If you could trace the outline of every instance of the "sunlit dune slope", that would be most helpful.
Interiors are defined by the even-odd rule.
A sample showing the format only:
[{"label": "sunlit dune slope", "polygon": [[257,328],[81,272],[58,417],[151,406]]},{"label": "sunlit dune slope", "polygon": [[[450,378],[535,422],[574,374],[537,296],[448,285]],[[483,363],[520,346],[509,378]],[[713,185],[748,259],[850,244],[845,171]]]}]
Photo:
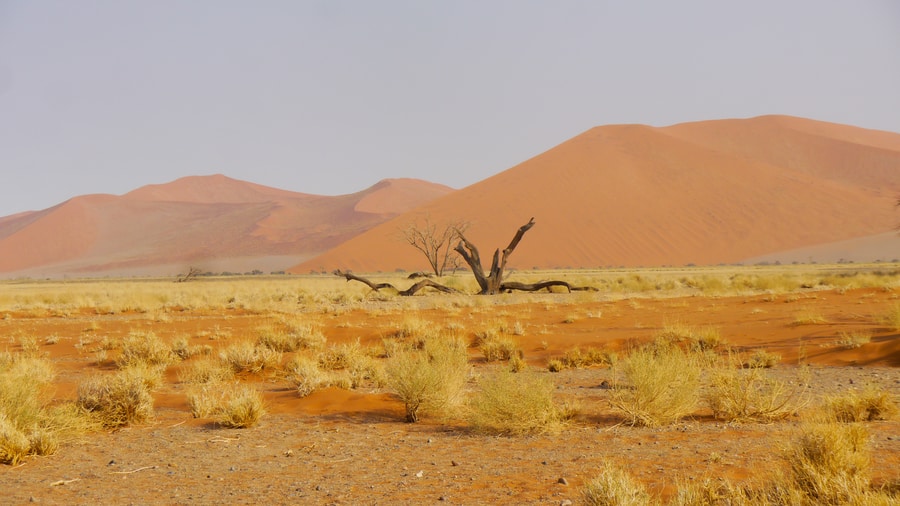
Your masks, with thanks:
[{"label": "sunlit dune slope", "polygon": [[750,119],[709,121],[660,128],[638,125],[598,126],[498,175],[448,195],[376,227],[318,257],[295,266],[294,272],[343,268],[361,272],[427,268],[423,258],[397,237],[399,229],[427,214],[432,222],[463,220],[471,222],[468,234],[488,263],[494,248],[506,246],[517,228],[534,215],[537,224],[530,230],[509,261],[516,268],[685,265],[729,263],[766,254],[890,231],[900,217],[893,203],[900,190],[900,135],[785,116],[768,116]]},{"label": "sunlit dune slope", "polygon": [[207,263],[222,267],[222,258],[283,257],[281,268],[324,251],[398,214],[451,191],[448,187],[411,179],[385,180],[359,193],[331,197],[290,192],[216,175],[186,177],[170,183],[143,187],[122,196],[96,195],[77,197],[50,209],[0,218],[0,273],[19,273],[31,275],[100,274],[106,272],[139,274],[157,271],[152,266],[173,265],[177,270],[189,264],[204,269]]}]

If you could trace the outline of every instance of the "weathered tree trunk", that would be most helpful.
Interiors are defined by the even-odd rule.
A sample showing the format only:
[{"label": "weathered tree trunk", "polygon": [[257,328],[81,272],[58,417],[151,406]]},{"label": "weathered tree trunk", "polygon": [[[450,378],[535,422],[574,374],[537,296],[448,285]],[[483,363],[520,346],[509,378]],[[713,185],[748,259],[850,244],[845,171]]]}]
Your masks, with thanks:
[{"label": "weathered tree trunk", "polygon": [[519,228],[512,240],[502,253],[502,257],[499,249],[495,250],[489,274],[485,276],[477,247],[466,239],[462,232],[458,231],[460,241],[454,249],[459,253],[470,267],[481,289],[480,294],[485,295],[492,295],[502,292],[503,275],[509,257],[524,235],[535,224],[533,216],[529,222]]}]

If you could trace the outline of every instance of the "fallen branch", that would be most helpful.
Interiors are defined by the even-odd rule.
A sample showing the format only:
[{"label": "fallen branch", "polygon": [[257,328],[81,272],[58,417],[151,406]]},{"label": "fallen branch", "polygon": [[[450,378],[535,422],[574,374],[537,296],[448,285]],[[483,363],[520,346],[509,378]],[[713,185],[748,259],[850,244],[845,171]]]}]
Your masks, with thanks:
[{"label": "fallen branch", "polygon": [[427,287],[432,288],[444,293],[461,293],[459,290],[440,284],[430,279],[426,278],[419,281],[407,289],[401,290],[390,283],[383,282],[381,283],[375,283],[366,278],[355,275],[348,271],[342,271],[338,269],[332,272],[335,276],[343,277],[348,281],[357,281],[365,284],[375,291],[379,291],[383,289],[390,289],[402,296],[409,296],[413,295],[420,290]]},{"label": "fallen branch", "polygon": [[57,486],[66,485],[80,480],[80,478],[76,478],[72,479],[66,480],[61,480],[54,482],[51,483],[50,486]]},{"label": "fallen branch", "polygon": [[147,466],[139,468],[129,471],[113,471],[108,474],[130,474],[149,469],[155,469],[159,467],[155,465],[153,466]]},{"label": "fallen branch", "polygon": [[559,280],[550,280],[529,284],[518,282],[504,282],[500,284],[500,291],[504,292],[508,292],[516,290],[521,291],[533,292],[545,289],[552,292],[551,287],[565,287],[570,294],[573,291],[598,291],[597,288],[589,286],[574,286],[567,282]]}]

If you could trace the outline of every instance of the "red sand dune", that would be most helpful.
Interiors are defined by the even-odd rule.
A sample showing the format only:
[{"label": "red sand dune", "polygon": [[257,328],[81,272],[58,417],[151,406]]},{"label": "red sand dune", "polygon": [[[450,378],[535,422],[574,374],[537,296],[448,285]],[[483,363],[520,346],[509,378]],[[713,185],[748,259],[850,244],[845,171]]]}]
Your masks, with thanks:
[{"label": "red sand dune", "polygon": [[170,274],[183,271],[188,264],[204,269],[229,270],[230,265],[254,265],[254,259],[268,267],[281,269],[326,250],[398,214],[451,191],[448,187],[423,181],[407,179],[385,180],[366,190],[354,194],[329,197],[290,192],[215,175],[183,178],[167,184],[142,187],[122,196],[94,195],[77,197],[57,206],[38,212],[23,213],[0,219],[0,274],[41,276],[117,274]]},{"label": "red sand dune", "polygon": [[397,231],[426,213],[432,221],[470,220],[469,238],[480,247],[487,263],[494,248],[506,246],[517,228],[534,215],[536,223],[510,259],[510,267],[529,268],[677,265],[731,263],[776,252],[883,233],[892,230],[900,218],[894,204],[900,189],[900,134],[782,116],[768,116],[742,120],[705,121],[660,128],[638,125],[599,126],[519,165],[378,226],[324,254],[291,268],[295,272],[341,268],[364,272],[427,268],[423,258],[397,237]]}]

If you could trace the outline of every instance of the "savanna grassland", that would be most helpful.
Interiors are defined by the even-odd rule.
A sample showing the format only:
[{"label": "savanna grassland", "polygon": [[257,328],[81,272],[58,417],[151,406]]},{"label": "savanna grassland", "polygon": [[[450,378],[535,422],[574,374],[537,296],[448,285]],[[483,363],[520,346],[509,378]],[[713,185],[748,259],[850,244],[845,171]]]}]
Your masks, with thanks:
[{"label": "savanna grassland", "polygon": [[[2,282],[0,290],[0,482],[9,503],[81,504],[98,503],[179,504],[245,503],[362,504],[580,504],[895,504],[900,498],[900,424],[896,415],[900,382],[900,265],[879,264],[737,267],[512,273],[510,279],[532,282],[551,277],[598,288],[598,292],[505,294],[494,296],[427,294],[404,298],[330,276],[200,278],[186,283],[149,279]],[[442,282],[475,293],[475,280],[461,273]],[[399,273],[371,276],[405,286]]]}]

